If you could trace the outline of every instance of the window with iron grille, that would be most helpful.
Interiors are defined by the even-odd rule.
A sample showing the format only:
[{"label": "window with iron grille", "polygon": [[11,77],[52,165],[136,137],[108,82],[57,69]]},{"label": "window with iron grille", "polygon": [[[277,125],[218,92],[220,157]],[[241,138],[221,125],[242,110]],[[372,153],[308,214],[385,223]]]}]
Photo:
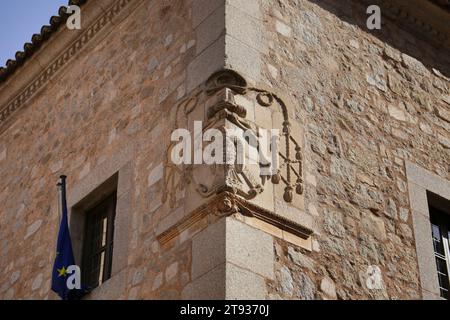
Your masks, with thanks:
[{"label": "window with iron grille", "polygon": [[83,283],[91,289],[99,286],[111,277],[111,272],[113,252],[113,247],[114,225],[116,206],[116,192],[105,199],[93,208],[85,212],[85,233],[83,241],[82,270],[82,275]]},{"label": "window with iron grille", "polygon": [[450,241],[449,243],[450,235],[450,216],[446,213],[434,207],[430,207],[430,213],[433,243],[439,283],[441,298],[450,299],[449,291],[450,285],[449,275],[450,265],[450,253],[449,249]]}]

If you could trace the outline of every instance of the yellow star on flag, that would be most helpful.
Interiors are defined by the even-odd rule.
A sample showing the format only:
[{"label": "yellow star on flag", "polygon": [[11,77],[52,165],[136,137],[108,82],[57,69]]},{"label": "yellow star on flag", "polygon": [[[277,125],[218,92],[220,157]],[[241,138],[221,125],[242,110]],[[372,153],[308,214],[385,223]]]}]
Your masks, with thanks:
[{"label": "yellow star on flag", "polygon": [[57,269],[58,273],[58,277],[65,276],[66,276],[67,270],[64,266],[60,269]]}]

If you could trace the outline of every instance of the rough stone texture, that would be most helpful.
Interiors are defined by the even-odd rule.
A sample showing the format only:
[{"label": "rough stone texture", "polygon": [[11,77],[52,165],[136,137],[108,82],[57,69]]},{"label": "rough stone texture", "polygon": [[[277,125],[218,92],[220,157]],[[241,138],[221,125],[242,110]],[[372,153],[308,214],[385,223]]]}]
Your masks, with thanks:
[{"label": "rough stone texture", "polygon": [[226,220],[223,219],[199,233],[193,238],[192,251],[193,262],[192,263],[192,278],[195,279],[201,276],[212,269],[225,262],[226,258],[226,240],[225,236],[226,232]]},{"label": "rough stone texture", "polygon": [[[135,8],[125,20],[116,20],[98,40],[90,43],[83,52],[75,56],[63,72],[58,72],[49,84],[42,87],[39,91],[2,131],[0,138],[0,230],[0,299],[32,298],[39,299],[57,299],[50,289],[51,268],[53,264],[59,219],[56,184],[59,174],[68,175],[68,191],[74,198],[91,190],[74,189],[76,185],[94,185],[103,183],[105,172],[117,166],[111,161],[124,150],[133,164],[124,174],[130,177],[130,183],[117,192],[127,207],[122,208],[126,219],[116,222],[129,224],[127,248],[119,251],[128,254],[113,259],[114,263],[120,260],[120,267],[109,280],[91,294],[92,299],[123,298],[172,299],[181,298],[183,290],[191,280],[191,237],[206,226],[205,222],[195,225],[182,237],[174,239],[174,244],[161,248],[155,237],[155,230],[160,221],[178,208],[183,207],[183,189],[174,210],[161,203],[163,156],[169,140],[175,105],[186,93],[190,70],[196,69],[192,66],[197,57],[196,36],[192,13],[199,15],[193,8],[193,1],[179,1],[169,2],[132,0]],[[207,79],[220,65],[210,66],[206,69],[197,70],[202,77],[197,84]],[[220,53],[212,58],[224,64],[223,45]],[[115,242],[117,249],[124,244]],[[53,50],[51,44],[45,50]],[[194,84],[189,90],[197,88]]]},{"label": "rough stone texture", "polygon": [[[450,180],[449,66],[450,55],[444,47],[440,50],[386,19],[381,32],[373,33],[365,30],[365,7],[352,1],[264,0],[239,1],[234,0],[145,1],[133,0],[138,6],[126,18],[72,59],[64,72],[57,73],[49,84],[42,87],[0,132],[0,299],[32,298],[56,299],[50,288],[50,274],[59,219],[55,183],[60,173],[69,176],[68,185],[78,202],[87,191],[80,186],[101,184],[112,168],[120,169],[124,157],[133,161],[124,174],[130,178],[118,192],[124,206],[120,209],[129,224],[127,242],[114,244],[127,247],[117,272],[90,296],[94,299],[265,298],[298,299],[413,299],[422,297],[418,268],[429,256],[418,259],[415,248],[423,245],[413,225],[412,203],[417,202],[422,215],[425,194],[416,195],[416,181],[407,182],[405,160],[410,161],[446,180]],[[248,79],[249,83],[284,93],[291,102],[288,111],[294,130],[304,132],[304,204],[299,208],[287,205],[271,194],[257,203],[269,210],[273,208],[314,230],[309,248],[295,245],[286,232],[273,226],[270,233],[231,218],[223,225],[213,211],[178,233],[176,224],[206,200],[184,187],[177,189],[173,207],[163,202],[164,155],[174,126],[177,103],[197,90],[211,74],[224,66],[235,69]],[[366,287],[368,266],[380,267],[383,286],[375,291]],[[204,119],[207,101],[200,100],[192,114],[180,117],[184,125]],[[261,122],[271,124],[271,111],[267,109],[252,115]],[[162,243],[156,238],[169,228],[175,230],[168,242]],[[419,226],[426,233],[427,221],[423,218]],[[216,252],[207,258],[202,262],[203,252]],[[428,299],[437,288],[429,287]]]},{"label": "rough stone texture", "polygon": [[336,292],[335,285],[333,281],[330,278],[326,277],[323,279],[322,280],[320,286],[321,291],[325,293],[328,297],[336,299],[335,298],[337,297]]},{"label": "rough stone texture", "polygon": [[[440,97],[447,97],[449,92],[450,56],[446,48],[436,49],[430,44],[401,29],[386,17],[381,31],[374,33],[365,29],[365,7],[354,1],[262,1],[265,20],[265,38],[269,43],[269,52],[263,59],[265,82],[289,94],[295,102],[295,115],[305,129],[307,170],[306,207],[317,213],[316,222],[317,232],[313,237],[313,252],[300,250],[300,256],[284,241],[276,239],[276,280],[268,282],[270,296],[291,299],[419,299],[421,295],[410,202],[415,199],[408,194],[405,160],[413,162],[446,180],[450,180],[450,155],[448,145],[450,123],[446,120],[449,105]],[[381,290],[368,290],[365,284],[367,269],[372,264],[380,267],[385,288]],[[290,291],[290,278],[286,275],[291,275],[294,289]]]},{"label": "rough stone texture", "polygon": [[267,289],[265,279],[259,275],[249,270],[238,267],[232,264],[227,263],[226,268],[225,299],[236,300],[252,300],[256,299],[259,300],[263,300],[267,298]]},{"label": "rough stone texture", "polygon": [[274,263],[273,240],[271,236],[261,231],[251,227],[234,219],[227,219],[226,232],[226,256],[227,262],[233,263],[235,265],[250,270],[254,273],[269,279],[274,278]]},{"label": "rough stone texture", "polygon": [[222,264],[196,279],[190,283],[183,289],[182,293],[181,298],[186,299],[197,299],[201,300],[218,299],[224,299],[226,295],[225,288],[226,268],[226,264]]}]

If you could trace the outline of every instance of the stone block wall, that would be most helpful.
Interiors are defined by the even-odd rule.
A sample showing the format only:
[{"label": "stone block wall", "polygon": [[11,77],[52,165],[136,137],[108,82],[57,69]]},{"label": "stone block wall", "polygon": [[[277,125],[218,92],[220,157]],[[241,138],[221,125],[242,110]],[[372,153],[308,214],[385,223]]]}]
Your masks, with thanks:
[{"label": "stone block wall", "polygon": [[[422,298],[405,161],[409,161],[446,180],[450,180],[450,60],[447,48],[436,49],[432,44],[386,19],[380,32],[370,32],[364,28],[366,7],[354,1],[310,0],[225,0],[160,1],[128,0],[130,11],[110,24],[33,95],[0,129],[0,298],[56,299],[49,287],[58,223],[56,183],[60,174],[68,175],[68,203],[73,209],[111,176],[117,175],[118,197],[116,247],[112,278],[87,297],[94,299],[266,298],[271,299],[363,299],[370,298],[409,299]],[[286,98],[293,134],[301,142],[303,191],[291,207],[281,200],[284,194],[275,188],[239,206],[225,195],[204,196],[193,185],[170,179],[167,155],[170,134],[178,125],[192,130],[193,120],[205,120],[218,95],[205,94],[211,74],[224,68],[234,70],[249,86],[231,88],[236,104],[252,111],[246,120],[273,127],[272,112],[257,107],[257,92],[277,92]],[[367,288],[367,270],[378,266],[382,276],[382,287],[373,291]],[[26,71],[28,65],[0,89],[0,102]],[[299,237],[291,232],[294,227],[309,231]],[[28,70],[40,62],[32,59]]]},{"label": "stone block wall", "polygon": [[[177,190],[175,208],[162,204],[164,157],[172,129],[174,108],[184,96],[204,82],[212,72],[223,66],[223,50],[218,52],[214,46],[215,38],[205,39],[200,31],[203,21],[216,7],[199,6],[198,1],[156,1],[131,0],[123,1],[125,14],[103,27],[92,40],[25,103],[2,128],[0,145],[0,299],[32,298],[37,299],[55,299],[56,295],[49,290],[59,224],[58,204],[56,184],[61,173],[68,176],[68,201],[71,208],[107,179],[118,173],[118,212],[121,218],[117,221],[115,252],[124,254],[114,256],[113,274],[111,279],[91,294],[92,299],[180,298],[182,290],[191,280],[191,237],[188,230],[168,248],[161,249],[155,235],[171,225],[170,216],[184,216],[185,190]],[[7,89],[20,80],[22,75],[38,61],[39,53],[2,87]],[[109,0],[89,2],[82,8],[86,12],[100,12],[112,5]],[[51,39],[43,54],[50,55],[59,38],[70,35],[70,31],[64,30]],[[212,68],[209,74],[198,62],[201,54],[208,55],[207,68]],[[202,230],[209,222],[195,224],[194,229]],[[0,95],[7,95],[8,91],[0,86]]]},{"label": "stone block wall", "polygon": [[[450,54],[445,47],[437,48],[413,33],[400,28],[389,19],[383,19],[382,30],[372,32],[365,27],[366,7],[354,1],[263,1],[265,40],[269,47],[264,59],[264,81],[287,92],[295,102],[295,116],[305,129],[306,206],[308,212],[317,218],[312,252],[308,252],[278,239],[275,243],[276,261],[276,281],[268,281],[270,297],[286,299],[370,299],[374,298],[407,299],[421,298],[419,277],[406,175],[405,161],[408,160],[445,179],[450,180],[450,118],[446,115],[450,109]],[[383,288],[379,290],[366,289],[368,266],[379,266],[383,279]]]}]

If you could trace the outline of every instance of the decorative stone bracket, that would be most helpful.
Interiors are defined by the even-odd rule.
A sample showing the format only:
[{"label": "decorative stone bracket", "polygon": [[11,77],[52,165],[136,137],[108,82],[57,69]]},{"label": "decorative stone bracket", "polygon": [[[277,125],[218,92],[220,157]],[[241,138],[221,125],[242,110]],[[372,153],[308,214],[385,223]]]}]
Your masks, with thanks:
[{"label": "decorative stone bracket", "polygon": [[313,234],[313,230],[309,228],[285,218],[280,217],[269,210],[265,209],[237,196],[233,193],[225,191],[217,195],[207,202],[179,221],[170,228],[158,235],[157,238],[161,245],[165,245],[195,224],[212,213],[217,218],[229,216],[236,214],[241,214],[247,217],[253,217],[277,227],[303,239],[307,239]]}]

